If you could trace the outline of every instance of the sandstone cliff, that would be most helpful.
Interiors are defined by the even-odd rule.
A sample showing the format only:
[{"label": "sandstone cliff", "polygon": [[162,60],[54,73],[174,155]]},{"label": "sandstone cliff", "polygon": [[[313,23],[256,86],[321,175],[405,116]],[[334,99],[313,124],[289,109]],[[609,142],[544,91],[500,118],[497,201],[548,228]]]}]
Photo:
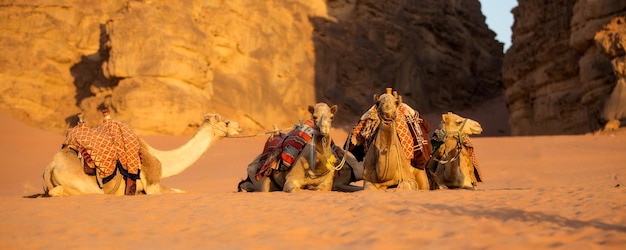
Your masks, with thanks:
[{"label": "sandstone cliff", "polygon": [[28,123],[52,131],[63,132],[79,112],[84,111],[88,124],[96,124],[100,121],[99,108],[110,107],[115,118],[129,123],[140,133],[180,134],[190,132],[189,124],[197,123],[204,113],[216,112],[238,122],[249,131],[268,130],[274,123],[285,128],[306,115],[306,107],[318,100],[340,105],[338,121],[350,126],[371,104],[371,96],[389,86],[399,90],[407,102],[424,112],[441,109],[452,110],[479,102],[497,95],[501,89],[499,72],[503,45],[494,40],[495,34],[486,27],[478,0],[380,1],[317,0],[307,1],[204,1],[198,0],[178,2],[121,0],[97,2],[77,0],[12,0],[0,4],[0,109]]},{"label": "sandstone cliff", "polygon": [[[607,0],[595,1],[579,0],[575,1],[565,0],[548,1],[534,0],[519,0],[519,5],[513,11],[515,21],[513,28],[512,47],[506,52],[502,71],[505,90],[505,98],[509,107],[511,132],[516,135],[565,134],[584,133],[599,129],[608,119],[601,116],[606,106],[606,100],[616,85],[616,78],[609,59],[594,42],[594,36],[613,19],[626,14],[626,2],[621,0]],[[623,99],[621,105],[626,105]]]},{"label": "sandstone cliff", "polygon": [[620,120],[626,118],[626,16],[623,16],[615,18],[601,30],[595,34],[594,40],[603,53],[610,59],[616,79],[616,84],[611,93],[609,98],[606,102],[602,114],[602,118],[609,121],[612,120]]}]

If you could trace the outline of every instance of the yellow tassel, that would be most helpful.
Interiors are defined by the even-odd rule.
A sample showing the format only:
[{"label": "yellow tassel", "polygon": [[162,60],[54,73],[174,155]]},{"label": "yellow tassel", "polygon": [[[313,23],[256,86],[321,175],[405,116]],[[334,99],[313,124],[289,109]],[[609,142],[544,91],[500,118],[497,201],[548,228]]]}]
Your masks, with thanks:
[{"label": "yellow tassel", "polygon": [[326,165],[327,169],[332,170],[334,169],[334,166],[337,161],[337,160],[333,154],[331,154],[331,155],[328,159],[326,163]]}]

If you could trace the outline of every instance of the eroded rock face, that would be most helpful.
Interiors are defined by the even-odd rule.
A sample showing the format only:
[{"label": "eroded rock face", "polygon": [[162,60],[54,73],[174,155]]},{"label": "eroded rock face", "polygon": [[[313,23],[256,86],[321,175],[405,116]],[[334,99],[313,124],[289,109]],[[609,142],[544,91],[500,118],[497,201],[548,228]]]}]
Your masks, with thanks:
[{"label": "eroded rock face", "polygon": [[308,116],[307,106],[322,101],[339,105],[338,122],[351,125],[372,103],[371,96],[391,86],[398,90],[406,102],[423,112],[436,109],[453,109],[479,102],[498,94],[501,89],[499,72],[503,45],[495,41],[495,34],[487,28],[477,0],[455,1],[322,1],[253,1],[244,3],[229,1],[193,1],[175,2],[126,0],[95,2],[69,0],[53,1],[14,1],[0,6],[0,92],[0,108],[26,122],[45,129],[62,133],[78,112],[83,112],[88,124],[98,124],[102,118],[98,109],[109,107],[114,118],[130,123],[138,133],[180,134],[192,132],[188,125],[198,123],[204,113],[217,113],[236,121],[249,131],[269,130],[274,124],[284,128]]},{"label": "eroded rock face", "polygon": [[600,31],[595,34],[594,39],[596,44],[605,55],[610,59],[614,74],[616,78],[616,83],[602,111],[602,118],[610,122],[615,122],[626,119],[626,16],[621,16],[612,19],[610,23],[604,26]]},{"label": "eroded rock face", "polygon": [[500,73],[503,45],[495,40],[495,33],[488,29],[478,1],[383,1],[370,0],[366,1],[329,1],[329,15],[335,20],[312,18],[315,29],[314,36],[316,47],[316,93],[318,98],[340,103],[340,114],[348,113],[351,120],[363,113],[365,108],[373,104],[372,95],[384,93],[385,87],[392,87],[402,95],[405,102],[422,112],[440,112],[469,107],[501,93],[501,77]]},{"label": "eroded rock face", "polygon": [[502,73],[505,89],[505,98],[509,107],[511,132],[515,135],[568,134],[584,133],[599,129],[606,121],[601,116],[607,98],[615,86],[615,76],[610,61],[595,44],[594,37],[599,30],[614,18],[626,14],[626,2],[618,0],[589,1],[585,0],[572,1],[566,0],[547,1],[535,0],[520,0],[518,6],[513,10],[514,18],[512,46],[505,55]]}]

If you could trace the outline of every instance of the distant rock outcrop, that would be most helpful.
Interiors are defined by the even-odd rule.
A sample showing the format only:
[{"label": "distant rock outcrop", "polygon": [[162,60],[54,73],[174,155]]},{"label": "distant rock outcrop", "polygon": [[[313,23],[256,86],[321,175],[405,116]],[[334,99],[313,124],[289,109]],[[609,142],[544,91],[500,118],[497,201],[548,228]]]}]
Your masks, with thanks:
[{"label": "distant rock outcrop", "polygon": [[506,52],[502,71],[505,90],[505,98],[509,107],[511,132],[515,135],[572,134],[589,132],[601,128],[608,119],[601,116],[609,95],[616,85],[615,76],[610,61],[595,44],[594,37],[603,27],[616,17],[626,15],[626,0],[612,0],[591,1],[583,0],[573,1],[565,0],[547,1],[537,0],[518,0],[519,5],[512,11],[515,18],[513,29],[512,47]]},{"label": "distant rock outcrop", "polygon": [[608,100],[607,100],[602,113],[602,118],[610,122],[612,121],[616,123],[620,120],[626,119],[626,16],[622,16],[614,18],[614,19],[595,35],[594,39],[598,47],[600,47],[602,52],[611,60],[614,74],[616,77],[616,84],[612,91]]},{"label": "distant rock outcrop", "polygon": [[389,87],[396,88],[408,103],[423,111],[464,107],[498,95],[501,90],[499,70],[502,57],[502,44],[495,41],[495,34],[486,27],[478,0],[448,1],[353,1],[343,0],[279,1],[275,0],[242,2],[193,0],[180,2],[119,0],[95,2],[75,1],[14,0],[0,5],[0,109],[32,125],[61,133],[83,111],[88,124],[97,124],[101,119],[98,109],[109,107],[114,118],[130,123],[139,133],[179,134],[190,132],[189,125],[197,123],[204,113],[216,112],[238,122],[249,131],[268,130],[275,124],[285,128],[307,115],[307,106],[319,100],[339,105],[338,120],[349,125],[372,104],[371,96]]}]

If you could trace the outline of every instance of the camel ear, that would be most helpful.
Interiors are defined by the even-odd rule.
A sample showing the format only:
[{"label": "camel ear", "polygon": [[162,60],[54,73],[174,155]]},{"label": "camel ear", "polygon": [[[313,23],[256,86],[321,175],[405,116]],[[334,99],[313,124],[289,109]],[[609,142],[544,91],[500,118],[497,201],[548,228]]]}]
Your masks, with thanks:
[{"label": "camel ear", "polygon": [[312,114],[314,114],[314,107],[310,105],[308,107],[308,111]]},{"label": "camel ear", "polygon": [[448,114],[442,114],[442,120],[444,123],[448,121],[447,120]]},{"label": "camel ear", "polygon": [[338,108],[337,105],[333,105],[330,109],[331,113],[334,114],[336,113],[334,112],[336,112]]},{"label": "camel ear", "polygon": [[378,102],[378,98],[379,98],[377,94],[374,94],[373,97],[374,102],[377,103]]},{"label": "camel ear", "polygon": [[216,123],[218,120],[218,115],[216,114],[206,114],[205,116],[204,114],[203,121],[205,122]]}]

